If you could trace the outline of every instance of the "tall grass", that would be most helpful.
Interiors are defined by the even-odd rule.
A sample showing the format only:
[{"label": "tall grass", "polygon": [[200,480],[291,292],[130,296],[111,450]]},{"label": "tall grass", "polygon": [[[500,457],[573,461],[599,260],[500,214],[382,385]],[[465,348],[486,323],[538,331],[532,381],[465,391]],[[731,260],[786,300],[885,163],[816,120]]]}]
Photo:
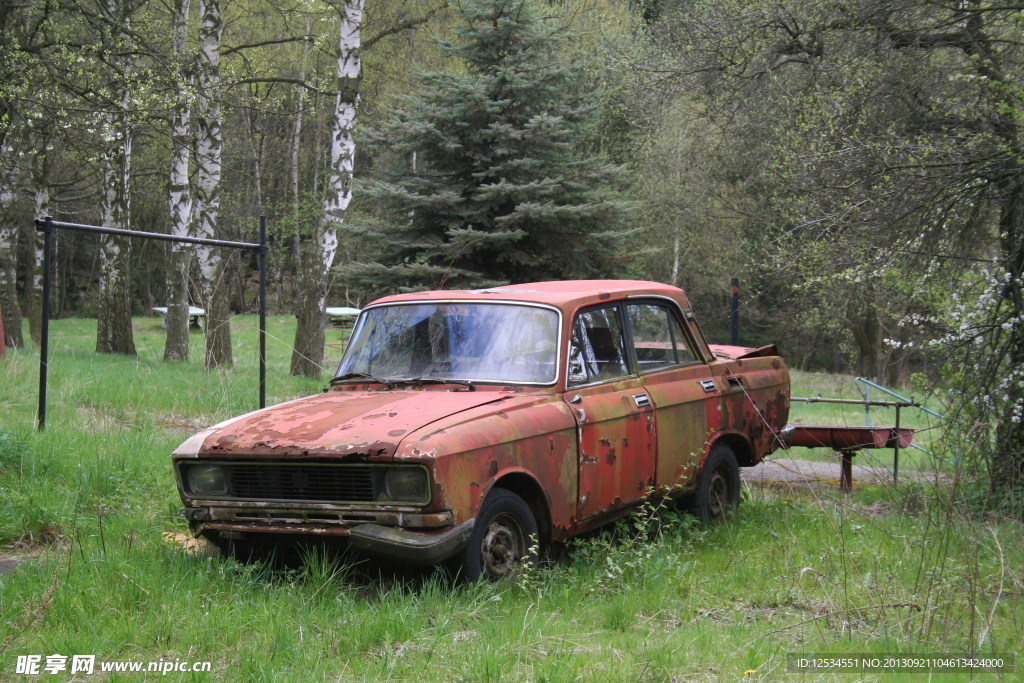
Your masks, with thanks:
[{"label": "tall grass", "polygon": [[[172,674],[176,679],[251,681],[679,681],[820,680],[784,672],[786,655],[795,652],[878,652],[1014,653],[1019,661],[1024,634],[1024,537],[1020,523],[997,517],[973,518],[949,503],[957,496],[950,486],[861,487],[849,498],[818,487],[747,490],[738,515],[710,531],[670,508],[653,511],[555,549],[513,585],[455,585],[444,571],[400,572],[356,558],[338,559],[312,549],[298,568],[251,564],[186,552],[163,534],[184,531],[168,454],[192,429],[253,408],[256,370],[244,354],[255,345],[251,334],[236,324],[236,369],[205,374],[197,343],[190,363],[163,365],[160,332],[136,333],[140,359],[92,355],[89,321],[54,321],[53,387],[46,432],[32,429],[37,361],[31,353],[17,352],[0,365],[0,536],[8,554],[28,556],[21,567],[0,584],[0,680],[24,680],[13,672],[17,654],[96,654],[99,660],[210,660],[211,674]],[[320,383],[287,378],[288,344],[271,345],[271,394],[279,399],[318,391]],[[905,680],[906,674],[860,674],[842,680]],[[289,320],[274,319],[270,330],[290,341]],[[962,674],[933,674],[928,681],[964,681]],[[998,680],[996,674],[980,674],[973,680]]]}]

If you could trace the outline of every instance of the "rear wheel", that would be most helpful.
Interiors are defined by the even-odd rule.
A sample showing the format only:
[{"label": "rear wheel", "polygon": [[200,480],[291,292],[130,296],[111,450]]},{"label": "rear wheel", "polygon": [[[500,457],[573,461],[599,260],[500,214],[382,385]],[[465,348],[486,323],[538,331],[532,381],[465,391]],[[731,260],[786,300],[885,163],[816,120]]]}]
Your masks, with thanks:
[{"label": "rear wheel", "polygon": [[538,532],[536,521],[524,500],[507,489],[494,488],[489,494],[482,505],[475,521],[472,534],[462,557],[461,572],[464,579],[471,582],[483,579],[490,581],[503,581],[512,579],[524,569],[526,565],[537,561],[536,541]]},{"label": "rear wheel", "polygon": [[740,484],[739,469],[734,453],[728,445],[719,443],[713,447],[698,477],[697,487],[690,500],[689,511],[704,524],[713,525],[724,520],[728,512],[738,507],[740,496]]}]

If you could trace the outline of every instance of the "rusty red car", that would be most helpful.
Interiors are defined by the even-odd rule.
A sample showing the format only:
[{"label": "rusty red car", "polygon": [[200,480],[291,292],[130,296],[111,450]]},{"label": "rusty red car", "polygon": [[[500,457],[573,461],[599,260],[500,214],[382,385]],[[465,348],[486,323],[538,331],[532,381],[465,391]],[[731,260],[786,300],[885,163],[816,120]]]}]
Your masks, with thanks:
[{"label": "rusty red car", "polygon": [[468,291],[432,291],[384,297],[370,304],[359,314],[339,368],[323,393],[237,417],[194,435],[173,452],[173,461],[185,517],[194,533],[233,553],[317,536],[341,539],[360,551],[418,564],[454,563],[468,580],[514,576],[542,545],[561,541],[629,514],[648,501],[677,500],[704,522],[715,523],[740,501],[739,467],[753,466],[781,445],[777,435],[787,420],[790,402],[789,372],[773,345],[757,349],[707,344],[683,290],[656,282],[595,280],[532,283]]}]

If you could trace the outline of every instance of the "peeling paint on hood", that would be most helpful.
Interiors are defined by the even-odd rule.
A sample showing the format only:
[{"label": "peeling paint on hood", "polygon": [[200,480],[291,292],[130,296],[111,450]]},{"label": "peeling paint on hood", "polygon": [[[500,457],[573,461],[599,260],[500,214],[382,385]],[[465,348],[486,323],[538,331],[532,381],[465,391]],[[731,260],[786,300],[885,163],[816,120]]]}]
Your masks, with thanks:
[{"label": "peeling paint on hood", "polygon": [[393,391],[358,391],[328,392],[255,412],[217,426],[198,434],[184,444],[195,447],[195,441],[202,437],[201,453],[205,455],[238,454],[254,455],[363,456],[392,457],[404,436],[435,421],[468,409],[506,398],[494,392],[397,390]]}]

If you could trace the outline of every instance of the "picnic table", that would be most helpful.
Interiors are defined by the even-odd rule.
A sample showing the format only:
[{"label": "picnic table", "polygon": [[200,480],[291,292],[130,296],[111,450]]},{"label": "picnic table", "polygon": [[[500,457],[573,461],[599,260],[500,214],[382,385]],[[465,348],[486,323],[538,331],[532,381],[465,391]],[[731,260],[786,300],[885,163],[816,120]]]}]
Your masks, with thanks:
[{"label": "picnic table", "polygon": [[[205,310],[194,306],[189,306],[188,314],[190,318],[190,325],[194,328],[200,328],[200,318],[205,317]],[[168,311],[168,307],[153,307],[153,311],[159,315],[166,318]],[[162,326],[166,328],[166,320]]]},{"label": "picnic table", "polygon": [[348,307],[326,307],[325,312],[332,323],[340,324],[344,325],[349,324],[361,313],[361,309]]}]

